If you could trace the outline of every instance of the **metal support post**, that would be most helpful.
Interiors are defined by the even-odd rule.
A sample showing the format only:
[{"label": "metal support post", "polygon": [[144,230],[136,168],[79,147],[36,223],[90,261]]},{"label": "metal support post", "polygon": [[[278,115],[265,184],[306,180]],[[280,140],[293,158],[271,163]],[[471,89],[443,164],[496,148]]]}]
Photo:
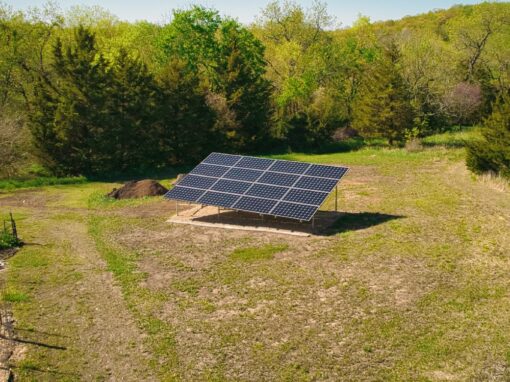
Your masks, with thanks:
[{"label": "metal support post", "polygon": [[335,212],[339,211],[338,210],[338,197],[337,184],[335,187]]}]

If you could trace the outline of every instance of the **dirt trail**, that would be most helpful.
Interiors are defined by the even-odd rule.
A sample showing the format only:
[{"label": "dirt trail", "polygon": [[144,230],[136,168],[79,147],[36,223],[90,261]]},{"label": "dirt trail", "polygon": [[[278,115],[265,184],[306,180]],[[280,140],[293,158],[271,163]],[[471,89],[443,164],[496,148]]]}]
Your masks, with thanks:
[{"label": "dirt trail", "polygon": [[[119,287],[87,232],[86,220],[88,211],[84,209],[72,209],[73,213],[82,215],[82,219],[53,218],[64,209],[47,207],[48,198],[36,193],[21,193],[0,199],[2,207],[30,207],[29,219],[23,224],[39,228],[31,229],[29,241],[41,248],[48,248],[47,256],[51,257],[52,265],[39,271],[41,275],[33,274],[26,277],[27,282],[38,286],[33,291],[33,297],[40,305],[38,317],[33,319],[33,328],[30,333],[23,328],[14,328],[17,337],[24,340],[17,342],[10,364],[18,365],[31,357],[31,346],[50,343],[56,347],[47,350],[48,364],[53,366],[48,370],[33,369],[33,376],[45,380],[67,375],[80,380],[136,381],[151,381],[156,379],[151,373],[149,365],[149,352],[145,349],[144,336],[127,306]],[[38,282],[39,277],[45,282]],[[9,276],[8,272],[1,277]]]},{"label": "dirt trail", "polygon": [[[107,375],[109,380],[116,381],[129,381],[152,380],[147,374],[147,365],[148,361],[143,344],[143,337],[128,309],[121,293],[120,287],[116,284],[111,273],[107,271],[105,262],[97,251],[92,240],[88,236],[86,226],[82,223],[74,221],[63,221],[57,229],[52,229],[48,234],[53,236],[57,245],[70,246],[69,250],[73,257],[74,270],[84,275],[76,284],[64,289],[60,289],[54,293],[65,294],[67,298],[76,307],[68,306],[63,314],[67,315],[66,319],[71,321],[79,327],[77,332],[81,336],[72,340],[79,342],[79,348],[91,350],[84,354],[85,362],[91,367],[81,376],[85,379],[93,379],[98,375]],[[68,316],[79,313],[81,317],[74,317]]]}]

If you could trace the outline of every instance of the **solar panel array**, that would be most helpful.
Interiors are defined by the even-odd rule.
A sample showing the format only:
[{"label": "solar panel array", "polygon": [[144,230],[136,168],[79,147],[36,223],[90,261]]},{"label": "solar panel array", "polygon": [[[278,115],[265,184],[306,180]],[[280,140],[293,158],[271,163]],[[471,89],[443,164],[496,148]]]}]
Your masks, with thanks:
[{"label": "solar panel array", "polygon": [[306,221],[310,220],[335,186],[348,170],[348,168],[313,164],[301,162],[268,159],[219,153],[212,153],[198,165],[164,196],[169,199],[174,199],[244,211],[283,217]]}]

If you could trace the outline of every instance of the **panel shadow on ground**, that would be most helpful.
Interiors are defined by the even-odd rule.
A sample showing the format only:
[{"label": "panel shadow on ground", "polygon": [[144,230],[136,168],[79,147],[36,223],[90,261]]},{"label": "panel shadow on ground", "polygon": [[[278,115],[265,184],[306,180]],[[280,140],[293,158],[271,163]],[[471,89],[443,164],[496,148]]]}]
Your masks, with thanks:
[{"label": "panel shadow on ground", "polygon": [[366,229],[396,219],[404,218],[403,216],[368,212],[353,213],[347,212],[317,211],[313,228],[311,222],[300,222],[293,219],[261,215],[242,211],[220,210],[216,207],[192,205],[175,216],[168,222],[195,225],[206,225],[212,228],[259,230],[265,230],[283,233],[299,233],[317,236],[329,236],[344,232]]}]

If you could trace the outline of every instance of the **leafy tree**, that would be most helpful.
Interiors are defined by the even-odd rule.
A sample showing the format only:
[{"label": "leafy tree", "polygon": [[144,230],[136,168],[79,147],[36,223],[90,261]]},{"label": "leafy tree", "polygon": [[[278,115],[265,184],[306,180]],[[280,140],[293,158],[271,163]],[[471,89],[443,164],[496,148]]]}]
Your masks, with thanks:
[{"label": "leafy tree", "polygon": [[385,50],[381,59],[373,63],[367,71],[363,87],[354,104],[354,118],[352,126],[359,131],[366,137],[380,137],[387,138],[390,144],[403,141],[405,137],[406,130],[411,128],[413,123],[413,112],[410,102],[409,92],[398,69],[400,55],[394,43],[390,43],[389,47]]},{"label": "leafy tree", "polygon": [[236,22],[230,20],[223,23],[221,28],[219,45],[221,57],[216,73],[217,79],[217,86],[212,89],[224,96],[228,110],[231,114],[233,123],[227,124],[225,132],[227,146],[236,151],[243,150],[247,151],[260,150],[262,143],[267,144],[267,140],[270,136],[271,96],[271,85],[264,77],[265,72],[264,49],[260,42],[249,32]]},{"label": "leafy tree", "polygon": [[98,50],[94,34],[81,26],[75,30],[75,43],[65,49],[60,39],[56,43],[53,53],[53,78],[39,76],[31,106],[31,128],[34,141],[43,162],[57,173],[74,174],[95,174],[138,170],[154,163],[155,158],[151,151],[154,146],[152,130],[157,122],[155,118],[157,105],[155,84],[145,66],[138,61],[133,59],[125,52],[121,52],[114,63],[108,62]]},{"label": "leafy tree", "polygon": [[289,1],[273,1],[267,5],[253,30],[266,46],[266,59],[269,63],[268,78],[273,82],[275,89],[276,113],[276,132],[279,137],[286,138],[291,147],[300,149],[304,146],[318,146],[331,136],[333,131],[346,116],[339,94],[343,94],[344,87],[343,74],[340,74],[345,60],[337,53],[341,49],[333,44],[333,38],[324,30],[333,25],[333,19],[327,12],[326,3],[314,2],[310,10],[306,11],[297,3]]},{"label": "leafy tree", "polygon": [[190,10],[175,12],[173,22],[165,28],[161,38],[162,49],[165,53],[168,60],[179,59],[190,74],[197,76],[208,90],[208,104],[217,113],[214,129],[222,135],[222,148],[231,151],[253,151],[269,135],[271,108],[271,88],[269,83],[264,77],[266,64],[264,60],[264,48],[254,35],[236,21],[221,18],[217,12],[196,6]]},{"label": "leafy tree", "polygon": [[483,140],[472,144],[468,147],[467,166],[473,171],[477,173],[489,172],[498,173],[506,177],[510,178],[510,95],[507,94],[498,100],[494,106],[494,110],[490,117],[486,119],[482,130]]}]

